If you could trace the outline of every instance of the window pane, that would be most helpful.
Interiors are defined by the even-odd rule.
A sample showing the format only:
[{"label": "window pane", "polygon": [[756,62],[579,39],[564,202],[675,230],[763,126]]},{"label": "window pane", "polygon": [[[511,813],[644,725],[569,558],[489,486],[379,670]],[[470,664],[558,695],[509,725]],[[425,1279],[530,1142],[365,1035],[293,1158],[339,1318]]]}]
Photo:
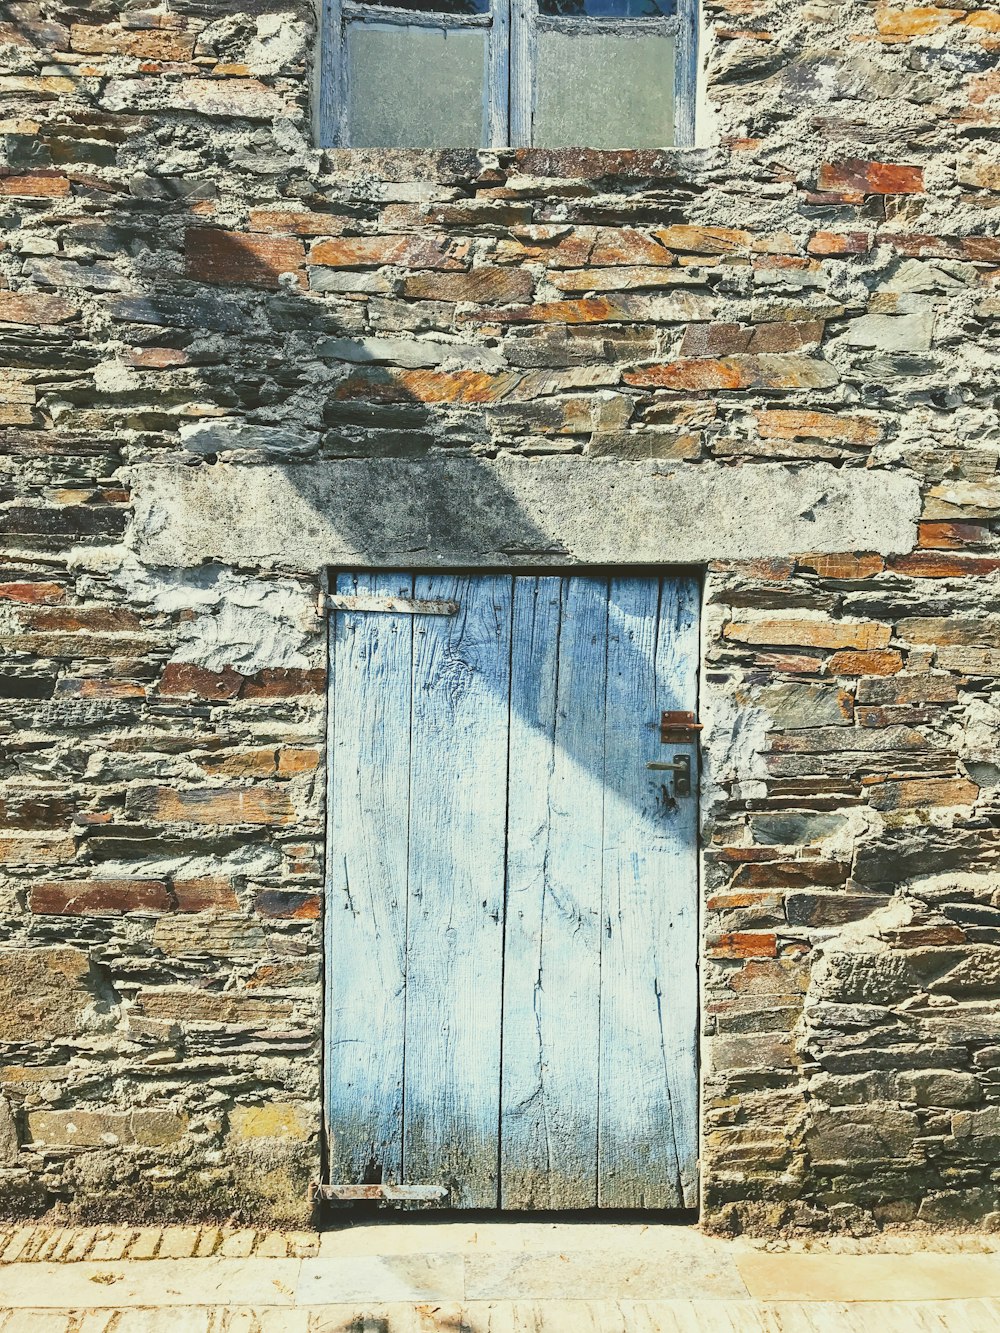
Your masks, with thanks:
[{"label": "window pane", "polygon": [[484,133],[484,88],[487,34],[484,30],[460,30],[351,23],[347,31],[347,54],[349,89],[348,142],[356,147],[480,147]]},{"label": "window pane", "polygon": [[375,0],[376,3],[402,9],[439,13],[450,15],[464,15],[487,14],[490,10],[490,0]]},{"label": "window pane", "polygon": [[541,30],[538,35],[537,91],[533,143],[545,147],[580,146],[599,148],[629,148],[670,146],[674,141],[674,39],[668,34],[602,35],[580,35]]},{"label": "window pane", "polygon": [[677,8],[676,0],[538,0],[538,10],[542,15],[578,17],[609,17],[618,18],[674,16]]}]

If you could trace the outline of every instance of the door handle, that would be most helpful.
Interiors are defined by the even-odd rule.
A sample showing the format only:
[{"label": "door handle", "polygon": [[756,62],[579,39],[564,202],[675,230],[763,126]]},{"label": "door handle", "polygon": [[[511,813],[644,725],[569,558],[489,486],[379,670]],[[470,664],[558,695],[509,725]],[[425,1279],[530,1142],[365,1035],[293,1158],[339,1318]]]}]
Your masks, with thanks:
[{"label": "door handle", "polygon": [[691,796],[691,758],[686,755],[675,755],[672,762],[648,762],[646,767],[650,770],[674,772],[674,795],[678,797]]}]

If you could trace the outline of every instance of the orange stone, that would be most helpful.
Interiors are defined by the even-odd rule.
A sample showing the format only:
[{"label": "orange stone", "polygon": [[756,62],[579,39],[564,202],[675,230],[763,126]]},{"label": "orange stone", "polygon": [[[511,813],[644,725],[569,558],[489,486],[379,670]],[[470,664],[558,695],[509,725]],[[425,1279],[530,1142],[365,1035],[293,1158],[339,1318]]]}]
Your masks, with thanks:
[{"label": "orange stone", "polygon": [[9,601],[32,604],[47,603],[62,601],[66,595],[65,590],[60,584],[48,582],[15,581],[17,582],[0,583],[0,601]]},{"label": "orange stone", "polygon": [[465,269],[470,246],[470,242],[457,242],[430,236],[397,235],[339,237],[314,243],[309,252],[307,264],[331,267],[360,268],[390,266],[409,268],[450,269]]},{"label": "orange stone", "polygon": [[786,410],[763,410],[756,413],[761,438],[780,439],[813,438],[862,445],[875,444],[881,436],[877,421],[869,417],[841,415],[825,412],[790,409]]},{"label": "orange stone", "polygon": [[811,569],[821,577],[835,579],[864,579],[872,577],[884,569],[884,561],[881,556],[850,553],[841,554],[812,554],[799,556],[796,563],[802,568]]},{"label": "orange stone", "polygon": [[710,944],[707,951],[710,957],[721,959],[734,958],[772,958],[777,956],[777,938],[773,932],[732,932],[717,936]]},{"label": "orange stone", "polygon": [[208,228],[194,228],[187,231],[185,242],[185,273],[188,278],[218,284],[241,284],[277,288],[281,273],[296,273],[302,282],[303,244],[293,238],[256,236]]},{"label": "orange stone", "polygon": [[149,29],[125,30],[109,26],[92,26],[75,24],[70,27],[70,44],[73,51],[91,54],[120,54],[157,60],[174,61],[190,59],[194,50],[195,36],[155,28]]},{"label": "orange stone", "polygon": [[874,808],[885,811],[926,806],[969,806],[974,804],[980,794],[978,784],[958,776],[949,778],[928,778],[885,781],[869,788],[869,801]]},{"label": "orange stone", "polygon": [[743,230],[721,227],[684,225],[680,224],[657,229],[656,236],[663,244],[675,250],[692,254],[709,255],[718,255],[749,249],[753,238],[751,233]]},{"label": "orange stone", "polygon": [[880,36],[887,41],[902,41],[936,32],[964,16],[964,11],[931,7],[921,7],[902,9],[885,7],[877,9],[875,15],[876,25]]},{"label": "orange stone", "polygon": [[165,347],[150,347],[148,348],[131,348],[127,354],[129,363],[138,369],[164,369],[187,364],[190,359],[184,350]]},{"label": "orange stone", "polygon": [[136,787],[129,790],[126,800],[126,809],[129,816],[147,820],[154,823],[183,824],[287,826],[296,822],[297,816],[286,786],[274,787],[257,785],[246,787],[175,788],[163,786]]},{"label": "orange stone", "polygon": [[47,197],[65,197],[71,193],[71,183],[65,176],[52,172],[39,172],[18,176],[12,175],[0,176],[0,196]]},{"label": "orange stone", "polygon": [[282,777],[292,776],[313,771],[318,767],[320,760],[320,753],[318,749],[303,747],[292,747],[278,750],[278,775]]},{"label": "orange stone", "polygon": [[967,556],[939,554],[934,551],[927,550],[890,558],[888,568],[895,572],[913,577],[938,578],[957,578],[990,574],[1000,569],[1000,558],[985,556]]},{"label": "orange stone", "polygon": [[822,191],[853,191],[865,194],[907,194],[922,193],[924,189],[922,168],[915,166],[883,163],[862,159],[848,159],[836,164],[825,163],[820,166],[818,178],[818,188]]},{"label": "orange stone", "polygon": [[337,215],[301,210],[255,209],[250,212],[250,229],[254,231],[280,233],[306,237],[339,235],[351,219]]},{"label": "orange stone", "polygon": [[903,662],[901,654],[895,650],[861,651],[844,650],[834,653],[828,664],[829,674],[836,676],[892,676],[902,670]]},{"label": "orange stone", "polygon": [[891,637],[891,626],[877,622],[818,619],[774,618],[748,622],[731,622],[724,627],[724,637],[734,642],[783,646],[805,646],[834,649],[848,648],[869,651],[885,648]]},{"label": "orange stone", "polygon": [[983,523],[956,521],[921,521],[918,525],[918,546],[927,549],[952,550],[971,545],[987,544],[989,537],[989,526]]},{"label": "orange stone", "polygon": [[757,388],[778,390],[809,387],[828,387],[838,382],[837,372],[831,364],[821,358],[792,354],[772,354],[768,355],[736,355],[719,359],[698,359],[681,360],[663,365],[642,367],[624,372],[622,381],[635,387],[716,390],[741,390]]},{"label": "orange stone", "polygon": [[1000,70],[993,70],[987,73],[970,78],[968,85],[969,102],[973,104],[980,104],[992,98],[1000,95]]},{"label": "orange stone", "polygon": [[810,254],[820,256],[833,256],[851,254],[867,253],[871,247],[871,235],[867,232],[856,232],[836,233],[828,231],[821,231],[814,234],[808,243],[807,249]]},{"label": "orange stone", "polygon": [[531,273],[521,268],[484,266],[461,273],[420,273],[404,278],[402,288],[403,294],[406,298],[478,303],[523,303],[531,300],[534,290],[534,279]]}]

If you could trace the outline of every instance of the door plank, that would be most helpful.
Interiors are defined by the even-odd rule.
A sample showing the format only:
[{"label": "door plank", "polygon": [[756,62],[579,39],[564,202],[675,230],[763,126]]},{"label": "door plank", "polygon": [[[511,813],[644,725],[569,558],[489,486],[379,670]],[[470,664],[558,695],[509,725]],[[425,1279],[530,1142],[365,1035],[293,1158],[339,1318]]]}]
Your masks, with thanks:
[{"label": "door plank", "polygon": [[697,944],[696,797],[672,801],[669,775],[647,771],[646,763],[670,753],[695,753],[693,745],[660,747],[658,717],[663,709],[696,709],[698,652],[697,583],[689,578],[661,581],[657,579],[614,579],[611,584],[608,652],[604,875],[604,925],[601,970],[601,1014],[599,1200],[602,1207],[691,1207],[696,1205],[697,1112]]},{"label": "door plank", "polygon": [[421,619],[415,623],[410,814],[406,1037],[404,1092],[404,1175],[407,1183],[449,1184],[451,1207],[497,1207],[503,909],[512,577],[419,576],[415,578],[414,597],[459,601],[456,617]]},{"label": "door plank", "polygon": [[597,1133],[605,681],[608,583],[604,578],[517,577],[515,581],[512,662],[507,897],[504,990],[501,1144],[501,1207],[514,1209],[595,1207],[597,1203]]},{"label": "door plank", "polygon": [[[330,617],[330,685],[327,898],[327,1095],[331,1183],[397,1183],[401,1182],[405,967],[405,923],[413,616],[341,612]],[[338,575],[336,593],[345,595],[410,596],[413,577],[399,574]]]}]

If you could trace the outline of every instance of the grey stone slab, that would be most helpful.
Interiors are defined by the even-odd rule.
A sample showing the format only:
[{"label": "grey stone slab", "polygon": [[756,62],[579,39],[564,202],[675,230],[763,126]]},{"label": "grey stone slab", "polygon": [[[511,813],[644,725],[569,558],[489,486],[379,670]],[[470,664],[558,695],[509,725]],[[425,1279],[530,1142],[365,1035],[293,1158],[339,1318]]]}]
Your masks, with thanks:
[{"label": "grey stone slab", "polygon": [[235,1304],[291,1307],[302,1261],[296,1259],[274,1260],[180,1259],[133,1262],[25,1263],[5,1266],[0,1287],[0,1309],[123,1309],[137,1307],[194,1307]]},{"label": "grey stone slab", "polygon": [[738,469],[708,463],[687,465],[658,462],[589,462],[576,458],[439,458],[427,459],[347,459],[334,462],[248,467],[220,463],[191,467],[142,463],[132,470],[136,513],[129,541],[141,559],[151,565],[191,567],[212,560],[308,570],[335,563],[364,567],[429,565],[478,567],[542,564],[688,564],[726,558],[769,558],[804,552],[872,551],[886,554],[911,550],[920,500],[913,478],[871,470],[762,464]]},{"label": "grey stone slab", "polygon": [[995,1301],[1000,1298],[1000,1254],[923,1254],[915,1255],[872,1254],[853,1255],[778,1253],[760,1251],[736,1253],[736,1264],[752,1298],[763,1301],[906,1302],[957,1300]]},{"label": "grey stone slab", "polygon": [[462,1258],[458,1255],[425,1253],[421,1254],[357,1256],[345,1259],[321,1258],[303,1260],[299,1279],[295,1289],[295,1305],[302,1306],[355,1301],[412,1302],[461,1300],[465,1293],[465,1278]]},{"label": "grey stone slab", "polygon": [[669,1300],[692,1299],[735,1300],[747,1298],[747,1291],[732,1256],[704,1244],[693,1247],[690,1252],[630,1259],[619,1251],[558,1251],[535,1255],[500,1253],[466,1257],[466,1292],[468,1300]]}]

